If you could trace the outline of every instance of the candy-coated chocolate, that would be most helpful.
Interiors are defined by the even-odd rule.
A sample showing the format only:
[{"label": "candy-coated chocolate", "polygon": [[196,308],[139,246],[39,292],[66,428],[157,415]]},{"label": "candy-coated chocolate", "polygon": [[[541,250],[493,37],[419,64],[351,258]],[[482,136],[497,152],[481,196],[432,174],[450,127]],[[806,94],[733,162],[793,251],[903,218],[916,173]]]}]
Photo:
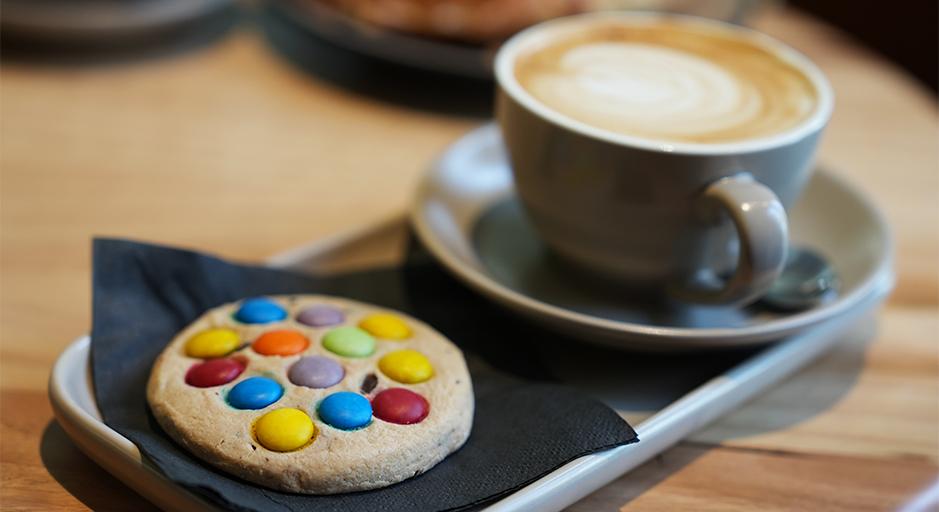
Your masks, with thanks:
[{"label": "candy-coated chocolate", "polygon": [[423,382],[429,379],[433,376],[433,368],[427,357],[417,351],[409,349],[390,352],[380,359],[378,364],[379,368],[385,375],[398,382],[409,384],[413,384]]},{"label": "candy-coated chocolate", "polygon": [[234,330],[223,328],[212,328],[203,331],[195,335],[188,340],[185,348],[187,356],[197,358],[201,358],[205,359],[222,357],[237,349],[241,342],[239,335]]},{"label": "candy-coated chocolate", "polygon": [[233,407],[239,409],[261,409],[275,402],[281,398],[283,394],[283,387],[276,381],[267,377],[255,376],[244,380],[235,385],[227,394],[227,401]]},{"label": "candy-coated chocolate", "polygon": [[253,350],[258,353],[264,355],[269,355],[290,356],[304,351],[309,345],[308,339],[301,333],[297,331],[288,329],[281,329],[267,332],[261,335],[252,345]]},{"label": "candy-coated chocolate", "polygon": [[374,336],[379,338],[400,340],[408,338],[412,335],[410,327],[399,316],[388,313],[376,313],[367,316],[358,323],[360,327]]},{"label": "candy-coated chocolate", "polygon": [[364,427],[371,422],[372,408],[368,400],[363,396],[353,392],[345,391],[331,394],[321,401],[316,409],[321,420],[333,427],[344,430],[352,430]]},{"label": "candy-coated chocolate", "polygon": [[245,370],[245,364],[238,360],[226,358],[227,359],[213,359],[193,365],[187,372],[185,378],[186,383],[193,386],[203,388],[217,386],[229,383],[240,375]]},{"label": "candy-coated chocolate", "polygon": [[345,315],[341,310],[332,306],[324,305],[316,305],[306,308],[299,313],[295,319],[300,323],[313,327],[322,327],[340,324],[345,320]]},{"label": "candy-coated chocolate", "polygon": [[363,330],[356,327],[348,326],[331,329],[323,338],[323,346],[328,350],[336,354],[347,357],[366,357],[370,355],[374,352],[376,344],[375,339],[369,334]]},{"label": "candy-coated chocolate", "polygon": [[287,452],[301,448],[308,444],[316,432],[316,428],[311,418],[304,412],[295,408],[281,408],[269,412],[260,417],[255,424],[254,429],[258,442],[267,449],[279,452]]},{"label": "candy-coated chocolate", "polygon": [[287,313],[285,309],[273,300],[266,298],[260,297],[256,298],[246,299],[241,305],[234,315],[235,319],[243,323],[254,324],[261,324],[275,322],[283,320],[287,317]]},{"label": "candy-coated chocolate", "polygon": [[399,424],[412,424],[420,422],[427,417],[430,407],[428,401],[420,395],[412,391],[401,388],[391,388],[378,393],[372,401],[372,405],[375,417],[387,422]]},{"label": "candy-coated chocolate", "polygon": [[300,359],[291,366],[288,372],[288,378],[294,384],[311,388],[326,388],[334,385],[340,382],[344,376],[344,369],[338,362],[328,357],[318,356],[307,356]]}]

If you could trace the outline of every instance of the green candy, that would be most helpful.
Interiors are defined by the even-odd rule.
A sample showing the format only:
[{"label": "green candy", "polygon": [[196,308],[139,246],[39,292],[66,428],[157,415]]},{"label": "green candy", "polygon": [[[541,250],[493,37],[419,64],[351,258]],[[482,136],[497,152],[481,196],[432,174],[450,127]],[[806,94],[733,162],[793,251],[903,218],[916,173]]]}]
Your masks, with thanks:
[{"label": "green candy", "polygon": [[376,343],[374,338],[365,331],[360,328],[349,326],[335,328],[329,331],[323,338],[323,346],[329,351],[341,356],[350,357],[366,357],[371,355],[375,350]]}]

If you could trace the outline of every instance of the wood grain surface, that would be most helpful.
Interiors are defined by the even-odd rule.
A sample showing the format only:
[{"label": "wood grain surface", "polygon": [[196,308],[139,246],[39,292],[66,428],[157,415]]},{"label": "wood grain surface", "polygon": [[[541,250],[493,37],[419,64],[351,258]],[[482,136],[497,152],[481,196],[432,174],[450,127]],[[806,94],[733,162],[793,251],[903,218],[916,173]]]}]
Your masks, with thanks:
[{"label": "wood grain surface", "polygon": [[[209,44],[143,58],[62,64],[4,59],[0,89],[0,150],[2,229],[0,296],[0,508],[7,510],[145,510],[150,506],[79,452],[53,420],[45,390],[51,364],[67,343],[90,328],[90,238],[97,235],[122,236],[197,248],[240,260],[255,261],[311,240],[400,216],[424,167],[455,138],[486,119],[490,91],[487,85],[406,77],[321,49],[296,52],[299,39],[275,33],[272,44],[258,29],[240,28]],[[759,14],[754,25],[803,51],[829,75],[837,94],[836,112],[821,148],[821,161],[856,183],[882,206],[895,233],[897,289],[872,324],[870,335],[850,340],[796,376],[659,457],[573,506],[572,510],[893,510],[935,483],[939,469],[939,134],[935,99],[903,73],[834,30],[788,10],[771,9]]]}]

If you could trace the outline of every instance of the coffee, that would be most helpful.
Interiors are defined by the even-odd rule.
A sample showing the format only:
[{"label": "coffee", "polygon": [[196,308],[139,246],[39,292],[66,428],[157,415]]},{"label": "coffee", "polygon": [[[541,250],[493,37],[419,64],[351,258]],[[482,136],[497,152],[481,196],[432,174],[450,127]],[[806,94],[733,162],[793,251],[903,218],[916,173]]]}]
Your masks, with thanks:
[{"label": "coffee", "polygon": [[607,22],[545,38],[519,53],[514,66],[515,77],[525,91],[545,106],[573,120],[610,132],[667,142],[726,143],[767,137],[791,130],[812,116],[818,107],[818,93],[809,78],[777,52],[750,38],[718,25],[690,21],[657,19],[629,24]]}]

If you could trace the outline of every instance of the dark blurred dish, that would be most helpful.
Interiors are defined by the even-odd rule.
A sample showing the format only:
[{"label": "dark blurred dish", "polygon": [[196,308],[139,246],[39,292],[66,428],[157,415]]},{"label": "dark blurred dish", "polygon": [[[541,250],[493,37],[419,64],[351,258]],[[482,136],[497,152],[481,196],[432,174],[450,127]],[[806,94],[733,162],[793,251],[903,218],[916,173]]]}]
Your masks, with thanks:
[{"label": "dark blurred dish", "polygon": [[361,54],[422,69],[475,78],[492,79],[491,60],[499,44],[517,31],[546,19],[593,10],[652,10],[690,14],[738,22],[757,0],[447,0],[273,0],[272,5],[279,8],[311,33],[333,44]]},{"label": "dark blurred dish", "polygon": [[3,0],[0,27],[6,37],[19,37],[48,42],[71,43],[94,43],[130,39],[144,39],[217,13],[233,5],[234,0]]},{"label": "dark blurred dish", "polygon": [[359,54],[424,70],[471,78],[488,79],[492,77],[490,67],[494,49],[483,46],[423,37],[381,28],[357,19],[316,0],[276,0],[270,4],[297,23],[300,27],[326,42]]}]

